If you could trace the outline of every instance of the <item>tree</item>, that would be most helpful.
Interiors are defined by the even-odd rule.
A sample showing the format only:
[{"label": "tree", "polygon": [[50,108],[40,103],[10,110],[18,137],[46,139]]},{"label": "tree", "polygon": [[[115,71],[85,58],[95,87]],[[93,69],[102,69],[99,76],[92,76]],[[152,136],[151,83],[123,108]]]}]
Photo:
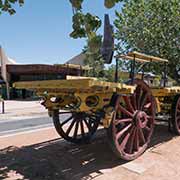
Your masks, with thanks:
[{"label": "tree", "polygon": [[3,11],[6,12],[7,12],[11,15],[15,14],[16,12],[14,8],[13,7],[14,4],[17,3],[21,6],[24,4],[24,0],[0,0],[0,15]]},{"label": "tree", "polygon": [[[72,23],[73,30],[69,37],[71,37],[75,39],[80,38],[87,38],[87,47],[85,53],[87,58],[85,63],[90,65],[91,67],[92,65],[92,70],[90,73],[90,75],[98,76],[103,73],[102,72],[104,67],[104,64],[101,56],[100,55],[100,49],[102,40],[102,36],[96,33],[99,28],[100,28],[101,24],[101,20],[96,16],[89,13],[84,14],[82,11],[82,4],[84,0],[69,0],[73,8],[73,12]],[[3,11],[7,12],[12,15],[17,12],[14,9],[12,4],[19,3],[19,5],[23,5],[24,4],[24,0],[0,0],[0,13]],[[105,0],[105,1],[104,5],[108,8],[110,8],[114,6],[116,2],[121,1],[119,0]]]},{"label": "tree", "polygon": [[[84,52],[85,52],[86,57],[85,64],[90,66],[92,68],[91,69],[88,75],[91,76],[98,77],[102,77],[105,75],[104,72],[104,61],[102,57],[100,52],[101,50],[102,40],[102,36],[98,34],[97,35],[97,31],[101,26],[101,20],[96,16],[89,13],[84,14],[82,10],[82,6],[83,0],[70,0],[71,3],[73,8],[73,32],[69,35],[73,38],[87,38],[87,44]],[[105,0],[105,7],[106,5],[109,9],[110,8],[114,6],[116,2],[115,0]]]},{"label": "tree", "polygon": [[[116,37],[118,41],[117,48],[120,52],[134,50],[146,53],[152,55],[159,56],[167,59],[170,61],[168,67],[169,72],[171,76],[177,80],[179,79],[180,63],[180,1],[176,0],[155,0],[127,0],[124,4],[121,12],[116,12],[116,19],[114,23],[117,29],[116,33]],[[162,72],[162,68],[159,68],[163,65],[158,66],[158,64],[151,66],[160,72]]]},{"label": "tree", "polygon": [[[93,15],[90,13],[84,14],[82,10],[82,5],[84,1],[85,0],[69,0],[72,5],[73,9],[73,19],[72,17],[73,25],[73,32],[69,35],[72,37],[76,39],[77,38],[87,38],[88,40],[88,45],[91,51],[91,52],[98,51],[98,47],[99,49],[101,45],[101,40],[102,40],[101,36],[96,34],[97,30],[101,27],[101,21],[98,16]],[[104,0],[104,6],[108,8],[112,8],[117,3],[121,2],[123,0]]]},{"label": "tree", "polygon": [[[90,14],[92,13],[88,13],[84,14],[82,10],[82,5],[84,1],[85,0],[69,0],[73,8],[73,12],[72,23],[73,30],[70,34],[70,38],[71,37],[75,39],[80,38],[87,38],[87,48],[85,53],[87,57],[85,62],[91,66],[92,66],[93,70],[90,75],[100,76],[98,75],[102,76],[103,74],[104,63],[102,58],[100,55],[100,50],[102,42],[102,36],[98,34],[97,35],[97,31],[101,26],[101,20],[95,15]],[[24,1],[25,0],[0,0],[0,12],[4,11],[8,12],[12,15],[16,12],[13,8],[13,4],[19,2],[20,5],[23,5]],[[104,6],[108,8],[112,8],[114,5],[123,0],[104,0]]]}]

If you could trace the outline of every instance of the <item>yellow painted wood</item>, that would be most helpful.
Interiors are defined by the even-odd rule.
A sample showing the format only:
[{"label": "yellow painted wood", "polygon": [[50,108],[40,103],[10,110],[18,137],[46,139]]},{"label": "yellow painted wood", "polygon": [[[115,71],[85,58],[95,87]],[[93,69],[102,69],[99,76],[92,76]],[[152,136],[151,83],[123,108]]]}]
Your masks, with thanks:
[{"label": "yellow painted wood", "polygon": [[[127,60],[134,60],[134,57],[133,57],[126,55],[121,55],[116,57]],[[150,62],[148,61],[143,59],[137,58],[135,58],[135,61],[143,63],[146,62]]]},{"label": "yellow painted wood", "polygon": [[156,96],[155,100],[156,104],[156,109],[157,113],[161,112],[161,104],[158,98]]},{"label": "yellow painted wood", "polygon": [[69,69],[73,68],[71,69],[77,69],[82,70],[80,69],[84,70],[88,70],[92,69],[88,66],[84,66],[73,64],[55,64],[55,66],[58,66],[64,68],[71,68]]},{"label": "yellow painted wood", "polygon": [[96,80],[98,79],[94,77],[90,77],[78,76],[73,76],[67,75],[66,78],[66,80],[77,79],[91,79]]},{"label": "yellow painted wood", "polygon": [[152,62],[150,61],[155,62],[168,62],[168,60],[166,59],[161,58],[153,56],[148,55],[134,51],[135,52],[129,52],[128,55],[129,56],[135,57],[134,56],[138,58],[146,60]]},{"label": "yellow painted wood", "polygon": [[49,92],[52,90],[53,91],[57,91],[58,93],[58,90],[65,92],[88,91],[86,92],[90,91],[115,92],[133,93],[135,89],[135,86],[131,86],[119,83],[113,83],[111,82],[99,81],[91,78],[87,79],[80,79],[60,80],[52,80],[42,81],[22,82],[18,82],[13,84],[13,88],[14,87],[18,89],[31,89],[36,91],[44,89],[45,90]]},{"label": "yellow painted wood", "polygon": [[142,62],[164,62],[168,63],[168,60],[166,59],[161,58],[153,56],[148,55],[134,51],[132,52],[130,52],[126,55],[119,55],[115,57],[118,58],[130,60],[134,60],[135,57],[135,61]]},{"label": "yellow painted wood", "polygon": [[170,87],[158,88],[151,88],[151,89],[153,96],[157,97],[160,96],[171,96],[176,94],[180,94],[180,87],[178,86],[172,86],[174,87]]}]

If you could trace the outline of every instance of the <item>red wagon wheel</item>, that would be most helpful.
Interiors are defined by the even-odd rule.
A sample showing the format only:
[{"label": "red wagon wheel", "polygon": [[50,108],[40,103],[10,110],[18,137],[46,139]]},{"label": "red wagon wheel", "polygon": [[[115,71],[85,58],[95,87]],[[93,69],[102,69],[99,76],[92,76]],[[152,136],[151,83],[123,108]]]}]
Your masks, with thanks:
[{"label": "red wagon wheel", "polygon": [[125,160],[132,160],[136,158],[142,154],[146,149],[150,141],[154,126],[155,111],[154,108],[154,101],[150,89],[143,81],[139,80],[135,80],[135,84],[137,85],[136,89],[133,95],[129,96],[125,95],[121,96],[121,95],[117,98],[115,106],[115,110],[112,122],[110,127],[108,130],[108,135],[111,146],[116,154],[121,158]]},{"label": "red wagon wheel", "polygon": [[97,129],[100,121],[100,117],[95,115],[96,114],[88,114],[84,112],[59,112],[59,110],[57,110],[53,112],[53,122],[56,130],[61,137],[70,142],[78,144],[84,143],[88,143]]},{"label": "red wagon wheel", "polygon": [[180,135],[180,95],[176,95],[178,96],[175,96],[172,106],[172,120],[173,128],[174,132],[178,135]]}]

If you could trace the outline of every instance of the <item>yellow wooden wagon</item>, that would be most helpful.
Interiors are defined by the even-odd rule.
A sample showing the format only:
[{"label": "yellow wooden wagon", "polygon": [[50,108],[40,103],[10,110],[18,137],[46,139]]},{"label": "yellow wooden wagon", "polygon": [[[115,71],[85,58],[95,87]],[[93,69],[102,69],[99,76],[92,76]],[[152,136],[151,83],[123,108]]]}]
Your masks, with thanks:
[{"label": "yellow wooden wagon", "polygon": [[[131,72],[131,78],[128,84],[115,83],[100,81],[95,78],[85,77],[77,77],[67,76],[66,80],[55,80],[26,82],[19,82],[14,84],[15,88],[35,90],[39,96],[43,98],[42,105],[48,109],[49,114],[53,119],[54,125],[59,135],[69,142],[76,143],[86,143],[90,141],[100,124],[107,129],[107,133],[110,145],[115,153],[121,158],[127,160],[131,160],[136,158],[142,154],[146,149],[150,141],[153,131],[156,116],[160,114],[165,114],[172,118],[169,122],[171,122],[176,133],[180,135],[180,87],[167,87],[165,82],[163,87],[149,87],[143,80],[143,74],[141,80],[135,79],[135,67],[134,65],[136,61],[143,63],[156,62],[163,63],[165,66],[168,62],[167,60],[134,52],[133,52],[120,56],[118,58],[132,61]],[[166,76],[164,74],[164,80],[166,80]]]},{"label": "yellow wooden wagon", "polygon": [[[163,113],[172,117],[170,121],[176,133],[180,135],[180,87],[166,87],[166,68],[168,61],[157,57],[149,56],[136,52],[131,52],[126,55],[122,55],[116,58],[117,62],[119,57],[121,59],[126,59],[131,61],[131,67],[130,80],[126,83],[118,83],[118,62],[116,64],[115,83],[100,81],[94,78],[80,77],[71,77],[67,76],[66,80],[56,80],[29,82],[24,82],[14,83],[14,88],[27,89],[31,89],[37,92],[38,95],[43,98],[42,105],[47,108],[50,116],[52,116],[55,128],[61,137],[70,142],[75,143],[85,143],[90,141],[97,129],[99,125],[103,125],[103,127],[107,129],[108,140],[114,152],[121,158],[127,160],[133,160],[142,154],[147,148],[152,136],[154,125],[156,115]],[[142,75],[142,79],[135,79],[135,65],[136,61],[142,63],[159,62],[164,64],[164,86],[156,88],[149,87],[143,80],[143,73]],[[113,32],[108,15],[105,15],[104,37],[103,44],[101,51],[102,56],[106,63],[111,63],[113,55],[114,45]]]}]

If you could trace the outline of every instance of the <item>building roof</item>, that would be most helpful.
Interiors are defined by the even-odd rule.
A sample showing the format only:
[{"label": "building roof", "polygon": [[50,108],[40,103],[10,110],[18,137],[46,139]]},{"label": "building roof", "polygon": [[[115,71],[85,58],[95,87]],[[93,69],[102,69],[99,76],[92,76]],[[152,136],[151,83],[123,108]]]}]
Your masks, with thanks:
[{"label": "building roof", "polygon": [[8,64],[7,67],[7,71],[8,73],[17,74],[40,74],[45,73],[43,74],[54,73],[60,73],[64,74],[77,75],[78,73],[83,71],[83,72],[87,70],[87,68],[79,66],[72,65],[68,64],[64,65],[56,65],[38,64]]},{"label": "building roof", "polygon": [[80,53],[80,54],[67,61],[65,64],[74,64],[84,66],[85,64],[84,65],[84,61],[86,57],[87,56],[83,53]]}]

